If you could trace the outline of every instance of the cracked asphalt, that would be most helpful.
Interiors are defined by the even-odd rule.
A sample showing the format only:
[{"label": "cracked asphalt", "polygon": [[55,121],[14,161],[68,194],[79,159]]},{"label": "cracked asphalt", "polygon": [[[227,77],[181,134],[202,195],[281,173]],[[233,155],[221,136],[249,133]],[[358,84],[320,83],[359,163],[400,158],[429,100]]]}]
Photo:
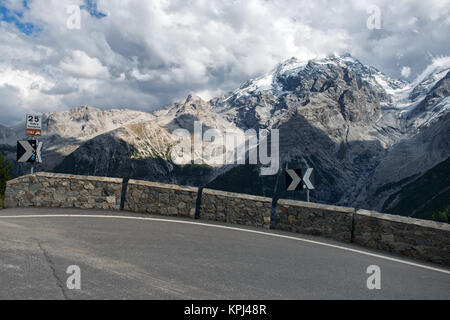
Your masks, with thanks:
[{"label": "cracked asphalt", "polygon": [[[173,219],[165,221],[160,217],[122,213],[128,219],[118,219],[118,212],[88,211],[69,209],[9,209],[0,211],[0,299],[226,299],[450,299],[450,271],[444,267],[407,259],[319,238],[302,236],[278,231],[266,231],[261,229],[217,224],[192,224],[192,220]],[[366,270],[372,264],[381,268],[381,290],[368,290],[366,283],[368,276]],[[73,264],[81,268],[81,290],[70,290],[67,286],[67,268]],[[345,248],[364,251],[370,255],[347,250]],[[24,217],[24,215],[43,215],[47,217]],[[134,220],[133,218],[156,218],[153,220]],[[93,217],[88,215],[117,216],[113,217]],[[408,263],[389,260],[399,258]],[[327,245],[321,245],[307,240],[318,241]],[[47,215],[63,215],[54,218]],[[387,258],[375,256],[369,254],[382,255]]]}]

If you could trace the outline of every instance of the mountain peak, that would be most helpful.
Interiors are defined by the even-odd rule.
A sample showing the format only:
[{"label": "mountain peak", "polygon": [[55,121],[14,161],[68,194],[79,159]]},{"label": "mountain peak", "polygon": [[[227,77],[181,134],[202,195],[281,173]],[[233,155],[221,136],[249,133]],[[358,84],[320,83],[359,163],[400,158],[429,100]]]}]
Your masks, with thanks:
[{"label": "mountain peak", "polygon": [[373,82],[377,82],[375,75],[384,82],[380,85],[384,87],[386,82],[390,86],[397,86],[401,84],[394,83],[395,81],[384,75],[375,68],[365,65],[355,58],[349,53],[345,53],[341,55],[333,54],[326,57],[319,57],[307,60],[292,57],[280,63],[271,71],[257,78],[252,79],[244,84],[237,90],[232,93],[224,102],[230,99],[256,94],[262,92],[269,92],[278,97],[290,92],[290,90],[285,88],[284,84],[287,79],[301,76],[314,77],[316,73],[330,72],[325,69],[333,67],[350,69],[362,79],[366,80],[369,79]]},{"label": "mountain peak", "polygon": [[340,62],[343,63],[347,62],[348,63],[356,63],[363,64],[359,60],[354,57],[349,53],[345,53],[343,54],[332,54],[325,57],[318,57],[311,59],[303,60],[296,57],[292,57],[280,63],[276,66],[272,72],[283,73],[296,69],[298,69],[302,67],[306,67],[309,63],[324,64]]},{"label": "mountain peak", "polygon": [[204,102],[204,100],[200,97],[196,95],[190,94],[189,94],[186,99],[186,103],[195,102]]},{"label": "mountain peak", "polygon": [[61,111],[51,112],[46,115],[65,113],[70,114],[83,114],[100,111],[101,110],[87,105],[81,105],[83,106],[79,106],[71,108],[65,111]]},{"label": "mountain peak", "polygon": [[77,111],[96,111],[100,109],[98,109],[87,105],[83,105],[78,107],[72,108],[72,110]]}]

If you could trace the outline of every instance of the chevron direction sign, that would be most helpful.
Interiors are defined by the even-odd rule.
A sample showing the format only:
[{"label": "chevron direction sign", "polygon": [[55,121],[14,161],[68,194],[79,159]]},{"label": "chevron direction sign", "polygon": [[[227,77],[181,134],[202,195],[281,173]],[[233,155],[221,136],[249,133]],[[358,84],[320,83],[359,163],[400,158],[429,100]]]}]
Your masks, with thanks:
[{"label": "chevron direction sign", "polygon": [[17,162],[42,163],[41,152],[43,143],[36,140],[25,140],[21,141],[17,141]]},{"label": "chevron direction sign", "polygon": [[314,170],[313,168],[308,168],[304,171],[304,175],[302,174],[303,170],[301,169],[286,169],[286,187],[287,191],[303,191],[304,189],[309,190],[314,190],[315,188],[312,182],[311,183],[312,178],[312,174]]}]

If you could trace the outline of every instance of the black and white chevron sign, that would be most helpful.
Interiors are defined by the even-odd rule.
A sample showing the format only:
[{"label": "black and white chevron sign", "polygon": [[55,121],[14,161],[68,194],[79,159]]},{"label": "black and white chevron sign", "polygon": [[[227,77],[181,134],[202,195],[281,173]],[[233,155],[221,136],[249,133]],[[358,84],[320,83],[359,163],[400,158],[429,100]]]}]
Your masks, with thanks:
[{"label": "black and white chevron sign", "polygon": [[43,143],[36,140],[25,140],[21,141],[17,141],[17,162],[42,163],[41,152]]},{"label": "black and white chevron sign", "polygon": [[303,169],[286,169],[286,191],[303,191],[303,189],[314,190],[315,188],[311,181],[314,168],[307,168],[304,175],[302,175]]}]

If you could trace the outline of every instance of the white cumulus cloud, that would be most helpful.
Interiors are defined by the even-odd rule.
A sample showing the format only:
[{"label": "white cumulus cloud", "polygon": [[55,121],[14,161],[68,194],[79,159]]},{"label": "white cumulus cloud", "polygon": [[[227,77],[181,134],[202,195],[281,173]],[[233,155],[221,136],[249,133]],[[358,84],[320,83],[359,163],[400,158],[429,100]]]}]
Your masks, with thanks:
[{"label": "white cumulus cloud", "polygon": [[63,70],[74,76],[89,78],[98,78],[107,80],[110,77],[109,72],[107,67],[103,66],[101,62],[97,58],[93,57],[89,57],[85,52],[78,50],[73,50],[69,56],[59,63],[59,67]]},{"label": "white cumulus cloud", "polygon": [[405,79],[409,78],[409,77],[411,73],[411,68],[406,66],[405,66],[403,67],[402,68],[401,73],[402,77],[407,78]]},{"label": "white cumulus cloud", "polygon": [[[391,76],[413,78],[422,73],[435,57],[448,55],[450,48],[449,0],[409,1],[373,0],[350,0],[346,1],[236,0],[223,1],[215,0],[96,0],[98,10],[107,15],[100,19],[81,9],[81,30],[67,29],[67,6],[85,4],[84,0],[28,0],[28,8],[23,8],[23,1],[1,1],[11,9],[22,11],[21,22],[33,24],[38,30],[29,35],[24,34],[15,24],[0,20],[0,123],[9,124],[22,120],[25,110],[40,112],[66,109],[74,106],[86,104],[102,108],[126,107],[149,111],[163,105],[183,98],[190,93],[198,93],[207,98],[235,89],[250,78],[256,77],[270,70],[278,63],[293,56],[304,60],[336,53],[349,52],[366,64],[372,65]],[[375,4],[380,10],[382,30],[367,29],[367,7]],[[10,108],[14,100],[18,106],[13,113]]]}]

